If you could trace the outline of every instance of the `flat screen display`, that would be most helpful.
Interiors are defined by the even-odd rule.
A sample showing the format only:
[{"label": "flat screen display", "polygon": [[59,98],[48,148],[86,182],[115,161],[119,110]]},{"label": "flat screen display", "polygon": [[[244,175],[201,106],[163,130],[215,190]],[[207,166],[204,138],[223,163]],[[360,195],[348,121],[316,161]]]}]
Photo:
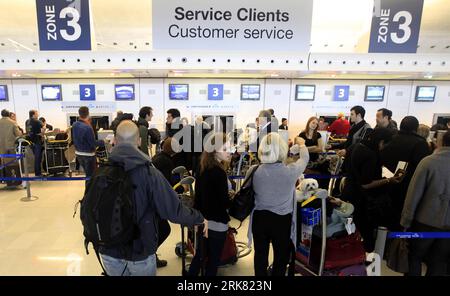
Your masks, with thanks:
[{"label": "flat screen display", "polygon": [[314,100],[315,96],[315,85],[296,85],[296,95],[295,100],[300,101],[310,101]]},{"label": "flat screen display", "polygon": [[242,84],[241,87],[241,100],[260,100],[260,85],[258,84]]},{"label": "flat screen display", "polygon": [[135,88],[134,84],[116,84],[115,87],[115,99],[118,100],[134,100],[135,98]]},{"label": "flat screen display", "polygon": [[370,85],[366,86],[365,97],[365,101],[383,101],[384,99],[385,86],[381,86]]},{"label": "flat screen display", "polygon": [[8,96],[7,85],[0,85],[0,101],[8,101]]},{"label": "flat screen display", "polygon": [[61,85],[43,85],[41,86],[42,100],[45,101],[61,101],[62,99]]},{"label": "flat screen display", "polygon": [[187,84],[169,84],[169,99],[172,100],[188,100],[189,98],[189,85]]},{"label": "flat screen display", "polygon": [[426,102],[433,102],[435,98],[436,88],[436,86],[417,86],[416,91],[415,101]]}]

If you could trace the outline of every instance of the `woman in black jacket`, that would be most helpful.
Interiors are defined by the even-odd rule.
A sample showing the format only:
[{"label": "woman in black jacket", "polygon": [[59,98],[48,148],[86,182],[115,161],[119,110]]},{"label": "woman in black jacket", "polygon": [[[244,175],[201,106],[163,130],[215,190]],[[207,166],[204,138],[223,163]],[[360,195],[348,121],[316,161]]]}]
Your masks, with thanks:
[{"label": "woman in black jacket", "polygon": [[194,257],[191,263],[189,271],[189,275],[195,276],[199,273],[201,265],[206,261],[205,276],[215,276],[219,265],[221,255],[225,242],[230,218],[227,211],[231,204],[229,196],[230,188],[230,184],[223,164],[229,162],[231,155],[228,148],[229,144],[226,135],[222,133],[214,133],[208,140],[200,161],[200,173],[196,181],[195,187],[196,197],[194,207],[200,211],[208,221],[208,231],[204,238],[199,243]]}]

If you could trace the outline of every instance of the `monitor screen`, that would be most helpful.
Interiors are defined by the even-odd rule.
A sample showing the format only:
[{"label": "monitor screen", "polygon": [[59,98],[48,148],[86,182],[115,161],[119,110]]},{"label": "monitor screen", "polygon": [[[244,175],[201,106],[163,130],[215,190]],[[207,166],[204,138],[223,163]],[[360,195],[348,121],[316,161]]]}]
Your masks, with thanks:
[{"label": "monitor screen", "polygon": [[42,96],[42,100],[45,101],[60,101],[62,100],[61,85],[42,85],[41,88]]},{"label": "monitor screen", "polygon": [[436,86],[417,86],[416,92],[415,101],[432,102],[434,101],[436,90]]},{"label": "monitor screen", "polygon": [[241,100],[260,100],[260,85],[258,84],[242,84],[241,87]]},{"label": "monitor screen", "polygon": [[116,84],[115,87],[115,99],[118,100],[134,100],[135,98],[135,91],[134,84]]},{"label": "monitor screen", "polygon": [[383,101],[384,98],[385,86],[379,86],[371,85],[373,86],[368,85],[367,87],[366,85],[365,96],[365,101]]},{"label": "monitor screen", "polygon": [[8,101],[8,96],[7,85],[0,85],[0,101]]},{"label": "monitor screen", "polygon": [[296,95],[295,100],[299,101],[303,101],[306,100],[310,101],[314,100],[315,96],[315,85],[296,85]]},{"label": "monitor screen", "polygon": [[187,84],[169,84],[169,99],[172,100],[188,100],[189,96],[189,85]]}]

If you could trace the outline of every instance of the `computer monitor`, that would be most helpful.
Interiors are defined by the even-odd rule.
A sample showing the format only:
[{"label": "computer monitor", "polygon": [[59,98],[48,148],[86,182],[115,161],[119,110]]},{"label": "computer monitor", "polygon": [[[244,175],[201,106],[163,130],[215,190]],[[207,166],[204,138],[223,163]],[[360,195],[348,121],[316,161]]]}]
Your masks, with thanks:
[{"label": "computer monitor", "polygon": [[42,100],[45,101],[61,101],[62,99],[61,85],[41,85]]},{"label": "computer monitor", "polygon": [[118,101],[123,101],[121,100],[127,101],[134,100],[135,98],[135,88],[134,84],[116,84],[115,87],[115,99]]},{"label": "computer monitor", "polygon": [[315,97],[315,85],[296,85],[296,93],[295,100],[298,101],[313,101]]},{"label": "computer monitor", "polygon": [[188,100],[189,98],[189,85],[187,84],[169,84],[169,99],[172,100]]},{"label": "computer monitor", "polygon": [[258,84],[242,84],[241,87],[241,100],[260,100],[260,85]]},{"label": "computer monitor", "polygon": [[367,85],[365,91],[365,101],[383,101],[384,99],[385,86],[381,85]]},{"label": "computer monitor", "polygon": [[8,94],[7,85],[0,85],[0,101],[8,101]]},{"label": "computer monitor", "polygon": [[435,98],[436,88],[436,86],[417,86],[416,90],[415,101],[418,102],[433,102]]}]

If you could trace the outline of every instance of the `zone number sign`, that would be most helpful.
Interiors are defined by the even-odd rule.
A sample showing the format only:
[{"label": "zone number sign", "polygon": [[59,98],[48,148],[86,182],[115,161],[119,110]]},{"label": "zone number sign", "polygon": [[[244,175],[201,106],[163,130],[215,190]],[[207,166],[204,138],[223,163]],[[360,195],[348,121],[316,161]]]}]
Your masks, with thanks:
[{"label": "zone number sign", "polygon": [[38,23],[39,40],[40,50],[91,50],[90,14],[89,4],[89,0],[36,0],[37,17]]},{"label": "zone number sign", "polygon": [[419,36],[420,26],[424,0],[374,0],[374,14],[372,18],[371,32],[370,36],[369,53],[416,53]]}]

